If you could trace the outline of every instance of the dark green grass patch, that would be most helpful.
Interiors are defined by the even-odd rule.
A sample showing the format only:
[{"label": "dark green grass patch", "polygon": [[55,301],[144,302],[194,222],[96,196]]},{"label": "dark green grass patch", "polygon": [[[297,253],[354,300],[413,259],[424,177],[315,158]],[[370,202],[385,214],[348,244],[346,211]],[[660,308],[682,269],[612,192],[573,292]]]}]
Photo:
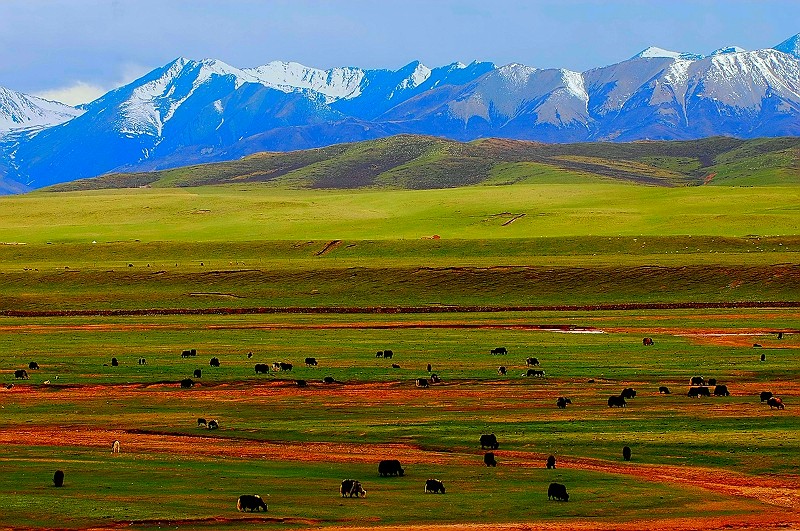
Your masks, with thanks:
[{"label": "dark green grass patch", "polygon": [[[626,477],[565,469],[500,467],[493,469],[477,466],[451,468],[434,465],[406,466],[408,472],[404,478],[379,478],[373,465],[301,462],[283,463],[269,460],[249,461],[235,459],[181,458],[179,449],[172,455],[123,454],[117,457],[81,449],[58,448],[54,451],[43,448],[21,451],[13,461],[0,460],[4,480],[15,486],[14,494],[4,498],[5,523],[23,527],[70,528],[119,523],[170,522],[216,520],[227,528],[252,527],[251,518],[266,518],[260,525],[270,525],[270,518],[321,525],[380,525],[409,523],[408,507],[414,507],[414,519],[422,518],[428,523],[549,521],[553,520],[599,518],[606,520],[688,515],[697,510],[697,498],[691,489],[648,483]],[[244,514],[236,512],[236,498],[243,493],[259,493],[270,507],[267,513]],[[359,478],[367,491],[367,498],[340,498],[338,488],[342,478]],[[567,485],[571,502],[563,503],[547,500],[547,485],[553,480]],[[423,494],[425,480],[432,477],[443,479],[447,491],[445,495]],[[57,468],[65,471],[64,488],[52,487],[52,472]],[[703,497],[706,503],[724,501],[724,497],[706,493]],[[502,503],[503,511],[495,510]]]}]

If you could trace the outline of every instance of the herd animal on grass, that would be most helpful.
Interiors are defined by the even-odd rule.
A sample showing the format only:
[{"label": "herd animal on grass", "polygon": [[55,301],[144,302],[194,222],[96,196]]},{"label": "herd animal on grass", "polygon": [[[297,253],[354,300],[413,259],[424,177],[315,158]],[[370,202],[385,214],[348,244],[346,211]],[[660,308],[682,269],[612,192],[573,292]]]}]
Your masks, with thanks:
[{"label": "herd animal on grass", "polygon": [[240,495],[237,501],[237,510],[241,512],[250,511],[250,512],[259,511],[263,508],[264,512],[268,510],[266,503],[263,500],[260,495]]},{"label": "herd animal on grass", "polygon": [[[701,376],[695,376],[690,379],[689,397],[711,396],[710,386],[714,386],[713,395],[725,397],[730,396],[727,385],[717,383],[715,378],[706,379]],[[237,509],[242,512],[267,511],[267,505],[259,495],[241,495],[237,501]],[[366,491],[359,480],[346,479],[341,482],[340,491],[342,497],[366,497]],[[393,476],[398,477],[404,476],[405,471],[397,459],[379,461],[378,472],[381,477]],[[634,388],[624,388],[620,394],[609,397],[608,402],[609,407],[626,407],[626,401],[638,396]],[[548,498],[560,501],[569,501],[569,496],[565,486],[558,483],[551,483],[548,488]],[[770,409],[785,409],[782,399],[767,391],[762,391],[759,396],[761,403],[766,402]],[[444,482],[437,479],[429,479],[425,481],[424,493],[445,494]],[[499,444],[494,433],[481,435],[480,440],[481,448],[498,449]],[[197,422],[198,426],[213,430],[219,427],[217,421],[198,417]],[[497,467],[497,461],[494,452],[486,452],[483,458],[484,465],[488,467]],[[293,367],[291,363],[277,362],[273,365],[273,370],[284,371],[291,371]],[[53,477],[54,484],[59,487],[63,485],[64,472],[59,470]],[[572,403],[570,399],[565,397],[558,397],[556,403],[559,408],[563,408]],[[265,364],[255,364],[255,373],[269,373],[269,366]],[[27,370],[20,369],[13,372],[16,379],[28,378]],[[546,467],[553,470],[556,466],[556,459],[551,454],[546,461]],[[623,449],[623,459],[627,461],[631,460],[631,449],[626,445]],[[305,358],[305,365],[309,367],[317,367],[317,358]],[[526,361],[526,366],[539,366],[538,358],[528,357]],[[545,371],[529,369],[526,376],[543,376]],[[415,380],[417,387],[428,387],[428,379],[420,378]],[[116,454],[120,453],[120,441],[114,441],[112,445],[112,453]],[[186,379],[181,382],[181,387],[188,388],[195,384],[192,380]],[[504,346],[492,350],[492,354],[508,354]],[[669,388],[661,385],[658,389],[659,394],[670,394]],[[28,370],[40,370],[37,362],[29,362]],[[197,352],[193,349],[182,353],[183,357],[195,356]],[[212,367],[220,367],[219,358],[212,358],[210,363]],[[380,351],[381,357],[392,357],[392,351]],[[202,373],[200,369],[195,369],[192,376],[201,379]],[[505,366],[500,366],[497,373],[504,376],[507,371]],[[323,383],[334,383],[334,379],[326,376]],[[118,360],[112,357],[112,366],[119,366]],[[298,386],[306,385],[305,380],[296,380]],[[435,375],[430,376],[434,382],[441,380]],[[144,364],[143,358],[139,358],[139,365]],[[652,345],[652,340],[648,344],[645,337],[645,345]],[[428,364],[427,369],[429,373],[432,365]]]}]

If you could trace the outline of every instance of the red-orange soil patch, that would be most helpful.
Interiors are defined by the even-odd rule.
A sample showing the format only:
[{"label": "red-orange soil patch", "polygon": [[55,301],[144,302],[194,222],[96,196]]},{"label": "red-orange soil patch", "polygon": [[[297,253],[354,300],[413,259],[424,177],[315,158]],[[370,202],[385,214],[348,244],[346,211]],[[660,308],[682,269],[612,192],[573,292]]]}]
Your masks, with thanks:
[{"label": "red-orange soil patch", "polygon": [[[282,442],[260,441],[231,438],[165,434],[140,430],[109,430],[89,428],[21,427],[0,428],[0,444],[28,446],[71,446],[110,449],[112,440],[121,440],[122,451],[128,453],[166,453],[214,459],[223,456],[236,458],[287,461],[308,461],[373,463],[377,456],[389,455],[410,464],[468,465],[474,462],[479,452],[442,452],[426,450],[416,445],[392,443],[384,444],[347,444],[324,442]],[[794,510],[800,509],[800,475],[771,475],[749,476],[733,472],[699,467],[622,463],[590,458],[562,456],[559,460],[558,467],[632,476],[646,481],[695,487],[734,497],[744,497],[758,500],[764,503]],[[503,462],[509,466],[542,468],[547,455],[535,452],[502,451]]]}]

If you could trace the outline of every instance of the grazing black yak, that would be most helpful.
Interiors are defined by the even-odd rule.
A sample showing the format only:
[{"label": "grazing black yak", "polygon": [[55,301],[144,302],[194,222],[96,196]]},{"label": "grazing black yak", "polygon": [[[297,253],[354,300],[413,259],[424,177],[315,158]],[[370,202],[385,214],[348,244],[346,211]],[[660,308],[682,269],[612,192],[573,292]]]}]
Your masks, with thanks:
[{"label": "grazing black yak", "polygon": [[493,452],[487,452],[484,456],[484,464],[488,467],[496,467],[497,463],[495,456]]},{"label": "grazing black yak", "polygon": [[354,496],[359,497],[363,496],[364,497],[366,496],[366,492],[359,481],[351,479],[347,479],[342,481],[340,488],[340,493],[342,497],[348,496],[352,498]]},{"label": "grazing black yak", "polygon": [[499,444],[495,435],[496,434],[482,434],[480,437],[480,442],[482,449],[487,447],[493,450],[499,449]]},{"label": "grazing black yak", "polygon": [[773,396],[767,400],[767,404],[769,405],[771,409],[774,408],[781,410],[785,409],[785,407],[783,403],[781,398]]},{"label": "grazing black yak", "polygon": [[626,401],[624,397],[620,396],[610,396],[608,400],[608,407],[626,407]]},{"label": "grazing black yak", "polygon": [[260,511],[262,507],[264,511],[268,510],[267,506],[263,500],[259,495],[240,495],[237,501],[237,511],[243,512],[247,510],[251,512],[256,511]]},{"label": "grazing black yak", "polygon": [[445,488],[443,484],[440,480],[436,479],[427,479],[424,490],[425,493],[438,493],[445,494]]},{"label": "grazing black yak", "polygon": [[565,485],[557,483],[551,483],[548,488],[548,499],[554,499],[560,501],[568,501],[569,497]]},{"label": "grazing black yak", "polygon": [[378,467],[378,471],[379,475],[383,477],[388,476],[404,476],[404,471],[399,460],[394,459],[392,460],[384,460],[380,461]]}]

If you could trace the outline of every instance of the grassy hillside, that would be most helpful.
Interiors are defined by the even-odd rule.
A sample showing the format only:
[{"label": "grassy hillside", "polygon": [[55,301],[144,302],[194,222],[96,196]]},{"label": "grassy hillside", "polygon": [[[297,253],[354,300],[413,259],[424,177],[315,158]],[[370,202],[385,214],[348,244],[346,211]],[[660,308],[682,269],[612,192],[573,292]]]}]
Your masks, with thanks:
[{"label": "grassy hillside", "polygon": [[60,191],[134,187],[187,187],[221,184],[267,182],[285,187],[335,189],[375,188],[427,189],[456,187],[477,184],[495,185],[522,182],[597,182],[610,179],[658,186],[682,186],[704,184],[763,185],[800,183],[800,138],[755,139],[746,141],[729,138],[711,138],[693,141],[665,142],[554,144],[495,139],[487,139],[466,143],[431,137],[400,135],[382,139],[286,153],[259,153],[235,161],[186,167],[148,173],[113,174],[54,186],[49,190]]},{"label": "grassy hillside", "polygon": [[[612,183],[584,183],[579,186],[571,184],[523,184],[512,186],[477,186],[437,190],[287,190],[260,184],[247,184],[197,188],[114,190],[62,194],[38,193],[0,198],[0,242],[44,243],[49,242],[170,241],[332,240],[337,239],[368,240],[419,239],[438,235],[445,239],[493,239],[590,236],[701,235],[735,236],[800,234],[798,207],[800,188],[792,186],[748,187],[649,187]],[[514,178],[514,173],[506,169],[495,174],[494,178]]]},{"label": "grassy hillside", "polygon": [[0,308],[15,310],[146,308],[244,308],[274,306],[509,305],[577,305],[626,302],[669,303],[800,300],[800,274],[797,270],[800,228],[797,186],[657,188],[630,184],[584,182],[580,184],[519,184],[512,186],[475,186],[444,190],[285,190],[261,184],[172,189],[110,190],[53,194],[42,192],[0,199]]}]

